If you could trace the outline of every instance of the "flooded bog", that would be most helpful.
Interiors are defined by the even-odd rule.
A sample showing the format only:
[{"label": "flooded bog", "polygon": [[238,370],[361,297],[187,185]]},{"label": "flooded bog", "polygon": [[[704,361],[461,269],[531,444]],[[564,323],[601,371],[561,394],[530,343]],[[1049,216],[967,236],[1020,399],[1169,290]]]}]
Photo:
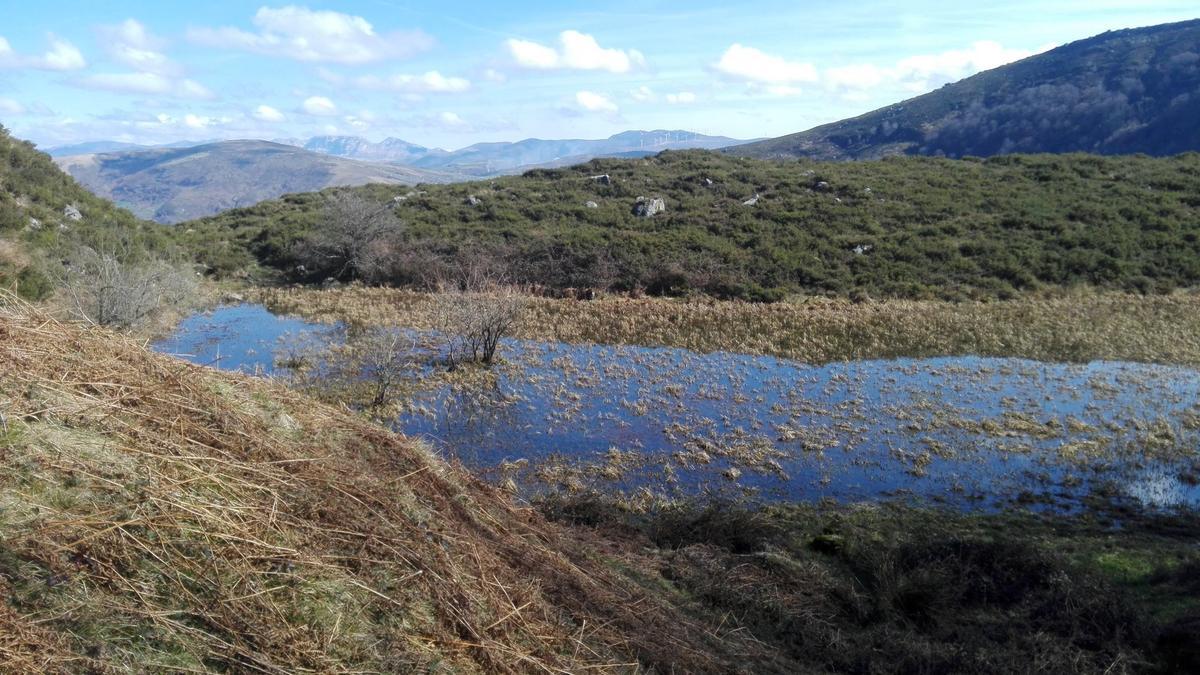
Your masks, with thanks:
[{"label": "flooded bog", "polygon": [[[834,363],[816,366],[781,359],[724,353],[700,354],[679,349],[509,341],[501,346],[502,361],[483,377],[435,378],[405,399],[393,425],[491,477],[532,490],[589,488],[684,495],[714,493],[768,500],[833,500],[848,502],[909,498],[975,509],[1020,504],[1036,508],[1075,509],[1096,498],[1163,508],[1200,505],[1200,376],[1188,368],[1128,363],[1053,364],[1016,359],[964,357]],[[201,363],[253,373],[272,374],[280,357],[300,347],[343,340],[345,330],[272,315],[260,306],[240,305],[193,316],[155,348]]]}]

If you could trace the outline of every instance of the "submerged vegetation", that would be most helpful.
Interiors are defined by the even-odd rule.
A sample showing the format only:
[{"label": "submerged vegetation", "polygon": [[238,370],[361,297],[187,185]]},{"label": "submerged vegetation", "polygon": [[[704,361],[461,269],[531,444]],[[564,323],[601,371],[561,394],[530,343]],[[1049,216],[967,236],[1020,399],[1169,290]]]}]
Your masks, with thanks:
[{"label": "submerged vegetation", "polygon": [[[916,301],[852,302],[838,299],[802,298],[772,304],[609,296],[586,302],[533,297],[526,300],[522,321],[514,326],[514,337],[539,340],[678,347],[700,352],[722,351],[779,356],[815,363],[844,360],[968,355],[1029,358],[1050,361],[1119,360],[1200,366],[1200,295],[1188,292],[1154,296],[1081,291],[1027,296],[1007,301],[975,302]],[[255,295],[272,309],[316,320],[366,326],[400,326],[436,330],[437,294],[357,286],[343,289],[317,290],[298,288],[261,290]]]},{"label": "submerged vegetation", "polygon": [[[596,160],[568,169],[529,171],[526,175],[403,191],[386,185],[291,196],[181,225],[183,240],[217,276],[239,276],[256,264],[286,279],[305,282],[345,279],[346,263],[334,255],[325,266],[308,254],[311,240],[330,227],[329,195],[351,193],[393,213],[403,223],[358,277],[368,283],[427,287],[464,269],[485,267],[518,282],[542,286],[550,292],[589,289],[669,295],[703,292],[717,297],[768,300],[795,293],[923,299],[1003,298],[1037,289],[1082,285],[1144,293],[1159,293],[1200,283],[1200,153],[1167,158],[1040,155],[969,159],[896,158],[860,163],[776,162],[734,158],[701,151],[668,152],[644,160]],[[634,214],[638,197],[663,198],[666,210],[647,218]]]}]

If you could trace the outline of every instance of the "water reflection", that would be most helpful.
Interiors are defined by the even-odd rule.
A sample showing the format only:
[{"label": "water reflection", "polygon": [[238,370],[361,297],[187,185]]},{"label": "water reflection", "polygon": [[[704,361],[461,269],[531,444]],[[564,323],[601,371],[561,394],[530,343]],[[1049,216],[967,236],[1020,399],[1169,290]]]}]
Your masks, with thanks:
[{"label": "water reflection", "polygon": [[[1159,508],[1200,504],[1200,487],[1185,477],[1197,474],[1199,377],[1186,368],[1108,362],[1074,365],[975,357],[865,361],[812,366],[775,358],[670,349],[507,341],[502,350],[505,360],[487,376],[422,389],[411,396],[393,425],[400,431],[429,439],[437,448],[490,475],[526,486],[636,490],[647,485],[669,494],[750,491],[764,499],[859,501],[908,496],[972,508],[1016,502],[1036,507],[1070,508],[1117,485],[1119,495]],[[342,330],[274,316],[260,307],[241,305],[193,317],[156,348],[229,369],[271,372],[277,355],[299,345],[341,340]]]}]

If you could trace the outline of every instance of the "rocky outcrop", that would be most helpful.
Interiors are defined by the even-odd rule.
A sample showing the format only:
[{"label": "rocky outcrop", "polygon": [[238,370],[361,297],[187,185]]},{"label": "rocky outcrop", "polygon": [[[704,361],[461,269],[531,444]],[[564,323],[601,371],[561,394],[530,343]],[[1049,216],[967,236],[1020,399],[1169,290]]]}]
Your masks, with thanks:
[{"label": "rocky outcrop", "polygon": [[638,197],[632,211],[635,216],[647,218],[652,217],[660,213],[665,212],[666,208],[665,200],[660,197],[646,198],[648,197]]}]

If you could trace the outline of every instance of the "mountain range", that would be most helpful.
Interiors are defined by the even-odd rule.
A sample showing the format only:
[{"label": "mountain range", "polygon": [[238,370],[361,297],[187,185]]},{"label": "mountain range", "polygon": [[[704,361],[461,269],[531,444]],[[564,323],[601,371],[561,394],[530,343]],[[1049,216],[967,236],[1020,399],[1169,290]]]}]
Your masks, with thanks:
[{"label": "mountain range", "polygon": [[1167,155],[1200,149],[1200,19],[1185,22],[1110,32],[1085,39],[949,84],[936,91],[856,117],[774,139],[740,145],[726,151],[736,155],[769,158],[805,157],[830,160],[869,159],[898,154],[962,157],[1017,153],[1068,152]]},{"label": "mountain range", "polygon": [[55,158],[56,163],[92,192],[129,209],[139,216],[165,223],[172,223],[213,214],[228,209],[249,205],[289,193],[314,191],[333,186],[350,186],[371,183],[409,184],[452,181],[459,177],[439,172],[390,164],[360,161],[316,153],[286,145],[264,141],[238,140],[211,143],[185,148],[159,148],[75,155]]},{"label": "mountain range", "polygon": [[646,156],[670,149],[718,149],[745,142],[736,139],[678,130],[635,131],[621,132],[605,139],[567,139],[551,140],[530,138],[515,142],[495,142],[479,143],[454,151],[425,147],[394,138],[388,138],[376,144],[357,136],[317,136],[304,141],[297,139],[277,139],[278,142],[299,146],[314,152],[359,160],[393,162],[429,169],[478,177],[522,172],[529,169],[563,166],[584,162],[597,157]]}]

